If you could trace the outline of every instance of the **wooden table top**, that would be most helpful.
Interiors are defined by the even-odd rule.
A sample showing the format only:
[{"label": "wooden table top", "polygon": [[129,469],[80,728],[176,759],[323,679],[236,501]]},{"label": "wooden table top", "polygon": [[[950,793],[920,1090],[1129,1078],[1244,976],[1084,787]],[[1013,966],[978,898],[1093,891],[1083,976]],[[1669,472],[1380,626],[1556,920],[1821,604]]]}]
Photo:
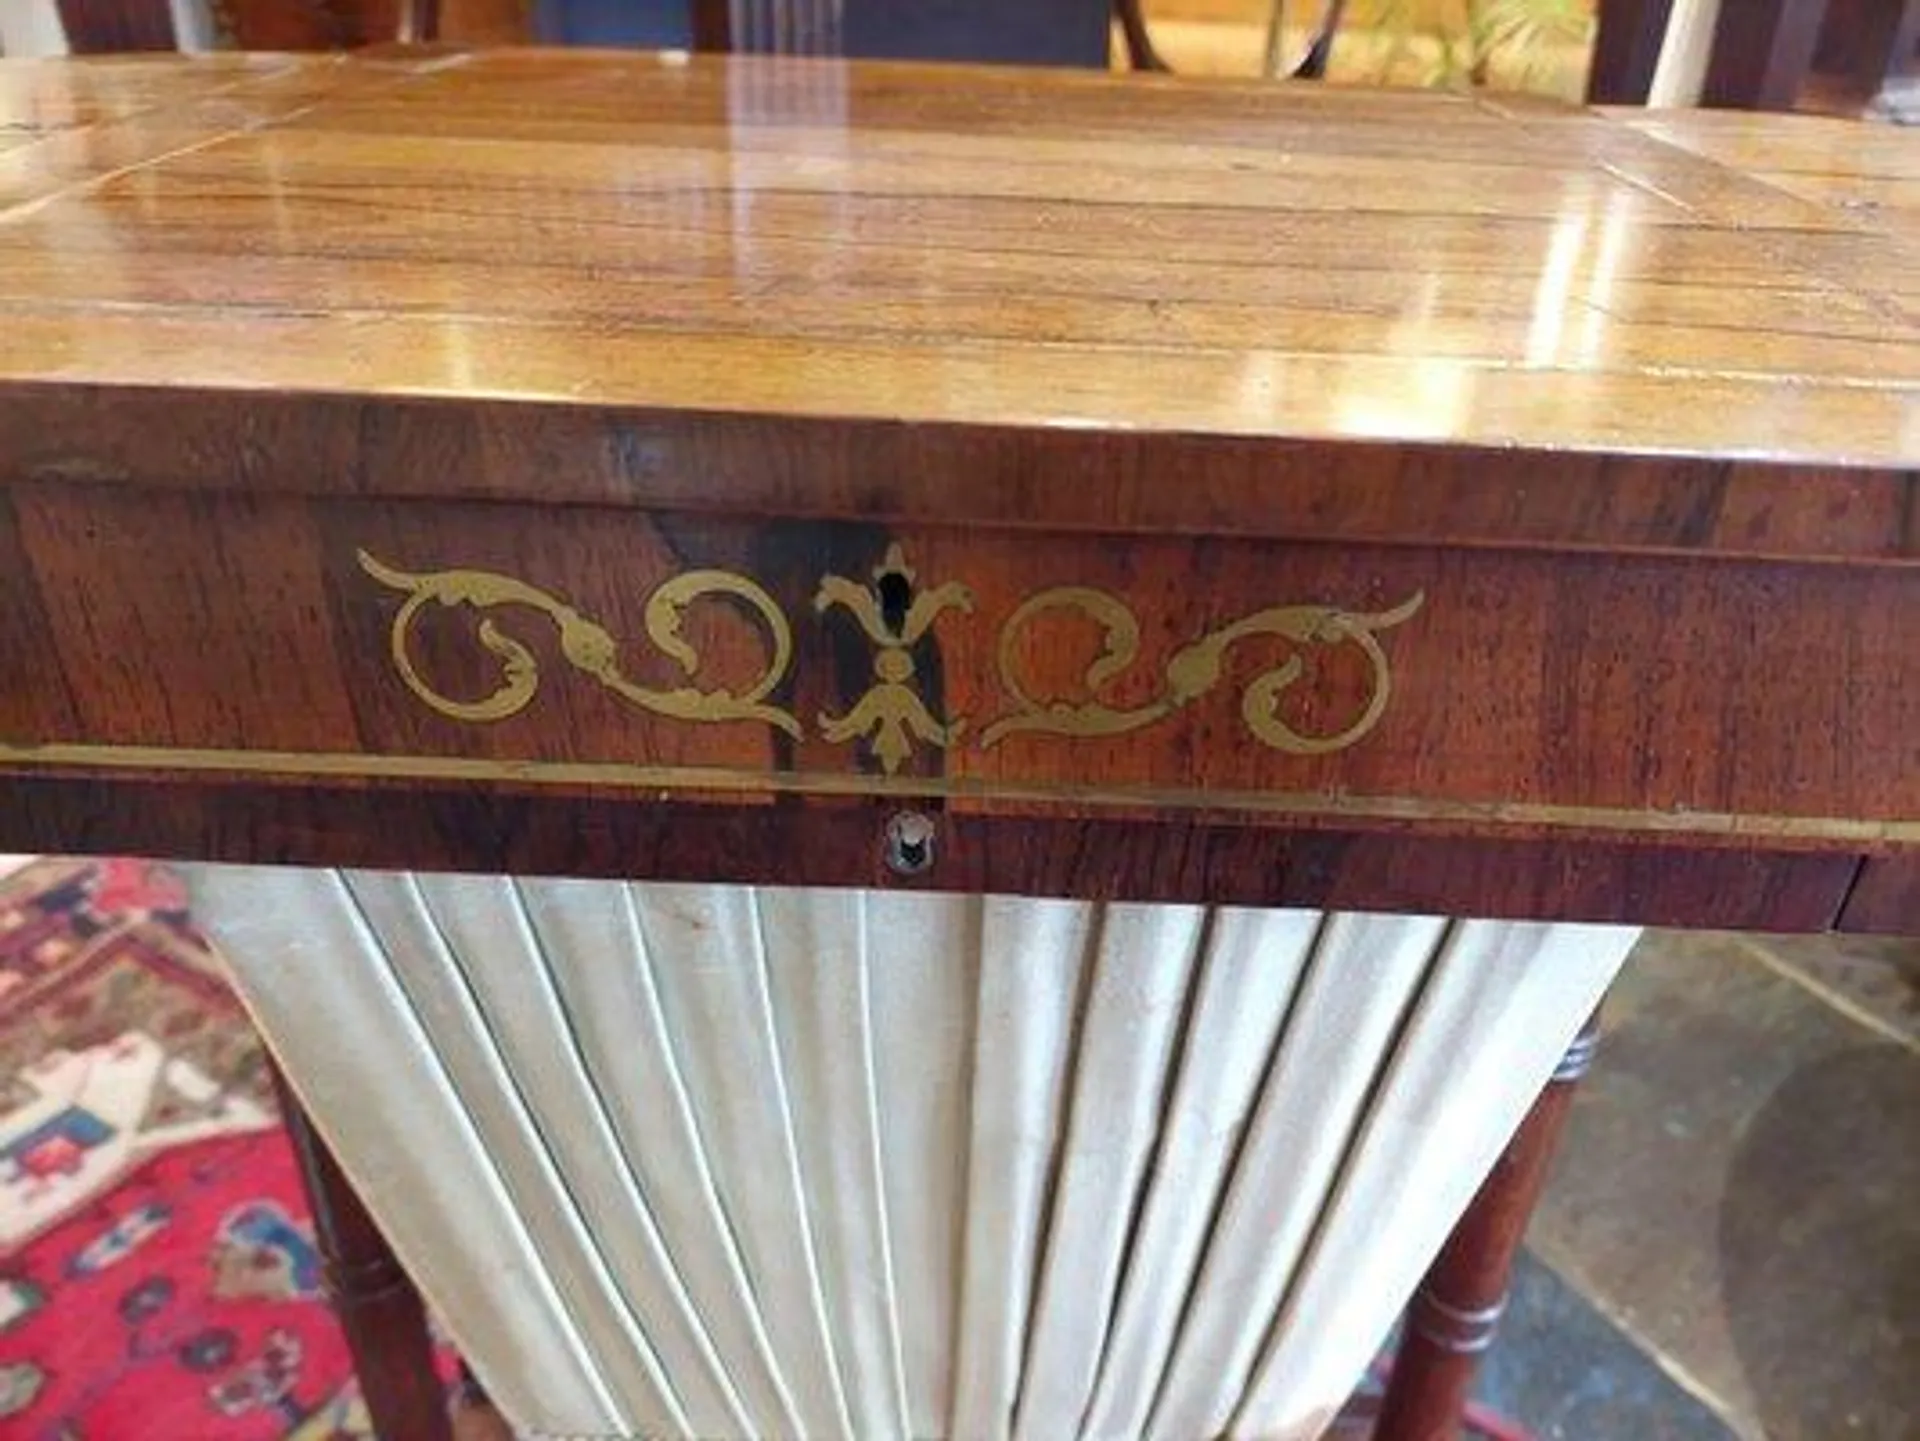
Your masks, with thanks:
[{"label": "wooden table top", "polygon": [[[413,51],[349,58],[0,63],[0,847],[473,870],[887,885],[1709,925],[1920,930],[1920,246],[1912,214],[1920,137],[1789,119],[1595,115],[1523,100],[763,59]],[[938,827],[937,864],[907,876],[882,863],[904,807]]]},{"label": "wooden table top", "polygon": [[1920,461],[1920,230],[1904,212],[1920,182],[1920,136],[1875,132],[1872,206],[1855,205],[1863,145],[1790,119],[1635,123],[1518,99],[830,62],[510,51],[359,59],[232,58],[0,63],[0,413],[22,389],[120,387],[461,397],[981,426],[1405,442],[1906,467]]},{"label": "wooden table top", "polygon": [[1840,117],[1714,110],[1656,111],[1610,107],[1601,112],[1634,129],[1814,203],[1837,208],[1858,224],[1920,241],[1920,139],[1910,127],[1866,123]]}]

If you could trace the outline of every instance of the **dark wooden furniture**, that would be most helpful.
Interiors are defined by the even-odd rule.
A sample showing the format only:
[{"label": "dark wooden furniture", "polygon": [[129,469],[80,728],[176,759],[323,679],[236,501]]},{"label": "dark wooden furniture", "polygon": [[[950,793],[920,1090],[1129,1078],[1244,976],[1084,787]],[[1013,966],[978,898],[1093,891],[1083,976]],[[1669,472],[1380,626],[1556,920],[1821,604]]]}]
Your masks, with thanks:
[{"label": "dark wooden furniture", "polygon": [[[784,60],[397,52],[350,61],[263,58],[4,68],[0,267],[0,846],[303,863],[965,889],[1791,929],[1920,929],[1917,267],[1899,224],[1711,156],[1811,133],[1782,128],[1704,141],[1527,101]],[[1560,1102],[1548,1098],[1435,1272],[1433,1296],[1454,1312],[1490,1307]],[[367,1280],[365,1316],[409,1308],[313,1149],[338,1278]],[[1398,1371],[1393,1437],[1447,1434],[1458,1363],[1414,1349]],[[438,1435],[430,1393],[383,1387],[364,1334],[360,1353],[393,1435]],[[1805,183],[1823,162],[1811,140],[1787,169]]]},{"label": "dark wooden furniture", "polygon": [[[1920,0],[1735,0],[1723,0],[1715,25],[1701,97],[1704,106],[1745,109],[1788,110],[1801,98],[1820,58],[1836,59],[1849,87],[1866,100],[1888,86],[1920,78]],[[1598,8],[1599,25],[1588,98],[1598,104],[1641,104],[1647,100],[1673,9],[1673,0],[1606,0]]]},{"label": "dark wooden furniture", "polygon": [[[307,0],[293,5],[280,0],[226,0],[221,12],[239,48],[252,50],[351,48],[374,43],[430,41],[438,36],[440,0]],[[56,0],[70,48],[78,55],[137,51],[172,51],[180,45],[169,0]]]},{"label": "dark wooden furniture", "polygon": [[326,1291],[345,1333],[370,1420],[378,1437],[446,1441],[451,1437],[446,1397],[438,1376],[424,1303],[377,1226],[277,1068],[273,1071],[276,1093],[312,1210],[316,1246],[324,1262]]},{"label": "dark wooden furniture", "polygon": [[1743,108],[1790,109],[1810,72],[1826,7],[1823,0],[1724,0],[1715,27],[1702,96],[1704,105]]},{"label": "dark wooden furniture", "polygon": [[1405,1330],[1377,1424],[1376,1435],[1410,1441],[1448,1441],[1458,1433],[1457,1419],[1466,1411],[1479,1359],[1493,1343],[1506,1302],[1512,1269],[1530,1217],[1543,1191],[1577,1085],[1590,1068],[1599,1036],[1596,1015],[1575,1040],[1527,1119],[1483,1185],[1434,1264],[1406,1315]]},{"label": "dark wooden furniture", "polygon": [[1834,58],[1847,62],[1846,68],[1867,90],[1900,107],[1910,107],[1920,84],[1920,0],[1879,0],[1868,13],[1859,44]]},{"label": "dark wooden furniture", "polygon": [[1587,90],[1588,99],[1595,104],[1639,105],[1647,103],[1672,16],[1673,0],[1608,0],[1597,7],[1595,39]]},{"label": "dark wooden furniture", "polygon": [[59,0],[58,11],[71,50],[76,54],[139,51],[168,51],[177,48],[173,13],[166,0],[139,0],[136,4],[122,0]]}]

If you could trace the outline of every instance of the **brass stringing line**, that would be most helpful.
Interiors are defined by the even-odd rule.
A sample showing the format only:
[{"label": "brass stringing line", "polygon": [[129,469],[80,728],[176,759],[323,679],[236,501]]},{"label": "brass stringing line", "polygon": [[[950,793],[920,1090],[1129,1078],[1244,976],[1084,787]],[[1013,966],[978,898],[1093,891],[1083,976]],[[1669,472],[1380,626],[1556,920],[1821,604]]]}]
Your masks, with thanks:
[{"label": "brass stringing line", "polygon": [[[881,775],[670,766],[603,761],[537,761],[426,754],[257,750],[54,742],[0,745],[0,767],[45,769],[100,767],[149,771],[224,772],[295,779],[446,780],[549,786],[606,786],[656,795],[773,792],[862,797],[936,796],[1113,808],[1181,806],[1216,813],[1575,829],[1653,834],[1920,844],[1920,818],[1883,819],[1364,794],[1184,787],[1053,785],[1010,779]],[[1146,705],[1123,710],[1104,705],[1095,694],[1138,658],[1139,619],[1117,596],[1088,587],[1060,586],[1030,595],[1000,628],[997,662],[1012,709],[982,732],[983,747],[1021,730],[1080,735],[1120,734],[1159,720],[1213,687],[1224,652],[1254,633],[1277,635],[1301,645],[1355,644],[1366,656],[1375,679],[1368,705],[1349,727],[1330,736],[1304,736],[1276,720],[1271,705],[1302,673],[1297,653],[1257,676],[1242,693],[1242,718],[1267,743],[1302,754],[1352,745],[1376,724],[1388,700],[1391,676],[1377,637],[1420,612],[1424,591],[1381,613],[1354,613],[1317,605],[1271,607],[1220,628],[1176,652],[1163,668],[1164,691]],[[619,674],[611,635],[556,597],[506,575],[473,569],[409,574],[360,551],[359,563],[374,580],[406,596],[390,624],[390,649],[397,673],[422,702],[453,719],[487,721],[519,713],[538,689],[538,664],[529,649],[483,617],[478,638],[502,663],[502,684],[487,698],[461,702],[438,693],[416,670],[406,641],[423,606],[522,607],[540,612],[556,627],[568,662],[636,704],[693,721],[759,719],[801,736],[793,716],[765,703],[791,667],[794,643],[786,617],[765,590],[744,576],[717,570],[687,571],[657,586],[646,603],[645,626],[653,643],[693,676],[700,656],[678,632],[681,616],[694,599],[731,594],[757,612],[773,644],[770,661],[746,692],[647,689]],[[881,609],[878,585],[889,572],[912,578],[896,545],[865,588],[837,575],[823,577],[815,606],[846,606],[876,645],[876,692],[901,687],[913,676],[907,648],[944,609],[971,610],[971,592],[952,582],[914,597],[896,635]],[[1102,625],[1104,647],[1082,676],[1088,700],[1042,704],[1027,693],[1014,665],[1017,636],[1033,618],[1050,609],[1076,610]],[[845,739],[895,723],[913,730],[920,722],[869,715],[867,728],[853,726],[859,703],[846,717],[819,717],[823,728],[844,729]],[[965,722],[928,717],[925,724],[955,737]]]},{"label": "brass stringing line", "polygon": [[1372,794],[1151,787],[1107,787],[962,777],[883,776],[863,773],[774,771],[582,761],[509,760],[426,754],[175,748],[54,742],[38,745],[0,744],[0,767],[53,770],[95,767],[148,771],[223,772],[312,782],[319,778],[468,781],[548,787],[605,787],[626,790],[655,800],[761,792],[865,798],[944,797],[1109,809],[1184,807],[1211,813],[1555,828],[1708,837],[1754,837],[1920,845],[1920,818],[1864,819],[1832,816],[1646,809],[1547,802],[1514,802]]}]

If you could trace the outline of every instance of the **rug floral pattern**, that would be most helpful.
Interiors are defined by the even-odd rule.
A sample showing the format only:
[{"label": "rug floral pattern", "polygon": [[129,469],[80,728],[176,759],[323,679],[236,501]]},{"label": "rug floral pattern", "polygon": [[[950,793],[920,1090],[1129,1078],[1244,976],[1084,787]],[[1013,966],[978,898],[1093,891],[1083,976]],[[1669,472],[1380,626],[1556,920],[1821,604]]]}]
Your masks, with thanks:
[{"label": "rug floral pattern", "polygon": [[260,1045],[207,944],[191,926],[177,879],[143,862],[42,860],[0,880],[0,1435],[25,1441],[284,1441],[342,1441],[367,1435],[342,1338],[320,1292],[320,1268],[292,1154],[277,1121]]}]

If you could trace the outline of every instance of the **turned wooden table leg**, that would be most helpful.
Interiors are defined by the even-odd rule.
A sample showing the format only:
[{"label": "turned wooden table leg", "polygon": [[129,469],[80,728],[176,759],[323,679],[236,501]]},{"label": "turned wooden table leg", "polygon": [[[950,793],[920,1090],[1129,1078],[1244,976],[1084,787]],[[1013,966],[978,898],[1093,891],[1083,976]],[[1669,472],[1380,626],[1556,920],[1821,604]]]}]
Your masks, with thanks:
[{"label": "turned wooden table leg", "polygon": [[451,1441],[452,1430],[445,1392],[437,1375],[425,1310],[417,1291],[277,1068],[273,1072],[284,1122],[296,1154],[313,1217],[329,1293],[342,1325],[375,1435],[382,1441]]},{"label": "turned wooden table leg", "polygon": [[1491,1345],[1505,1303],[1512,1266],[1544,1182],[1578,1082],[1590,1067],[1597,1040],[1597,1014],[1575,1039],[1517,1133],[1454,1230],[1413,1300],[1374,1433],[1374,1441],[1453,1441],[1461,1435],[1462,1420],[1480,1357]]}]

